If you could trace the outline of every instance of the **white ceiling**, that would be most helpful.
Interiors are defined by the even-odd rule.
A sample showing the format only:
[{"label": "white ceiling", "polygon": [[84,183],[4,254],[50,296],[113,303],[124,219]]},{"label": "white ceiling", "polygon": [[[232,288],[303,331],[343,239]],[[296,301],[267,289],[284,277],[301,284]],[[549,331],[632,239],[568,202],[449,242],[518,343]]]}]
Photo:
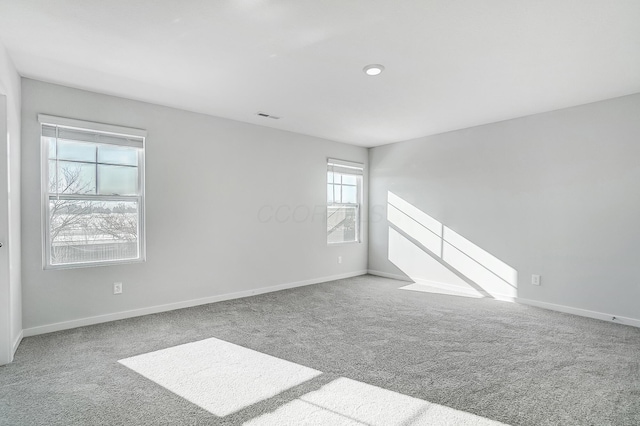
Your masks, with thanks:
[{"label": "white ceiling", "polygon": [[[0,38],[22,76],[365,146],[374,146],[614,97],[640,92],[640,0],[165,0],[0,0]],[[383,63],[387,70],[378,77],[367,77],[361,69],[369,63]],[[283,118],[276,120],[255,116],[260,110]]]}]

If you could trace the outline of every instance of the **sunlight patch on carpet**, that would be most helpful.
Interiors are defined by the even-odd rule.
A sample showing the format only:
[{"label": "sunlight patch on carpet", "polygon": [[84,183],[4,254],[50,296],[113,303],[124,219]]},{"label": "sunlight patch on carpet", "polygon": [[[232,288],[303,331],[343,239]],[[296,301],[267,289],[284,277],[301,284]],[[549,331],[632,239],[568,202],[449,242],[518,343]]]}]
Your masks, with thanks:
[{"label": "sunlight patch on carpet", "polygon": [[[323,374],[319,371],[214,338],[210,338],[124,359],[118,362],[177,395],[221,418],[252,406],[311,380]],[[274,410],[257,416],[244,423],[250,425],[365,425],[396,426],[425,425],[454,425],[495,426],[504,424],[468,413],[346,378],[340,377],[315,390],[283,402]]]},{"label": "sunlight patch on carpet", "polygon": [[296,386],[322,374],[316,370],[255,351],[214,338],[211,338],[119,360],[120,363],[154,382],[217,416],[223,417]]},{"label": "sunlight patch on carpet", "polygon": [[316,391],[308,393],[297,399],[284,405],[273,412],[265,414],[244,424],[253,426],[268,425],[321,425],[325,424],[340,425],[359,425],[404,426],[415,425],[496,426],[504,424],[468,413],[422,400],[346,378],[338,378]]}]

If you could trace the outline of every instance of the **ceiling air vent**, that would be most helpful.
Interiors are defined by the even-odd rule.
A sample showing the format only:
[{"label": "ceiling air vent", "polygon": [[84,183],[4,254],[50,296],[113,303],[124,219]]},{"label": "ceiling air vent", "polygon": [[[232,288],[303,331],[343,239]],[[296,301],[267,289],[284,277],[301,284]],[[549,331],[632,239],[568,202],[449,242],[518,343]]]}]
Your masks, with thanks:
[{"label": "ceiling air vent", "polygon": [[273,119],[280,119],[280,117],[272,115],[262,112],[258,112],[257,115],[261,117]]}]

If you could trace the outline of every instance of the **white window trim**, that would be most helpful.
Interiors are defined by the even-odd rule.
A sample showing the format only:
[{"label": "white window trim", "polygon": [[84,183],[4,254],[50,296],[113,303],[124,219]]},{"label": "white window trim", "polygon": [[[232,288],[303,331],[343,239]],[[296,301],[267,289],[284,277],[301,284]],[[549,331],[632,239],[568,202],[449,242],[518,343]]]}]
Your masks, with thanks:
[{"label": "white window trim", "polygon": [[147,131],[141,129],[87,121],[54,116],[42,114],[38,114],[38,120],[41,125],[46,124],[75,129],[86,129],[99,132],[116,135],[120,135],[133,136],[141,138],[147,138]]},{"label": "white window trim", "polygon": [[[328,208],[334,206],[338,207],[342,206],[353,207],[353,206],[357,207],[356,230],[356,240],[352,241],[343,241],[329,242],[326,234],[325,237],[328,246],[334,246],[352,244],[358,244],[362,243],[362,213],[364,186],[364,164],[355,162],[331,158],[327,158],[327,166],[332,165],[338,166],[340,168],[344,168],[347,174],[350,168],[358,178],[360,183],[356,185],[358,203],[326,203]],[[328,225],[328,215],[325,215],[325,233]],[[325,188],[328,184],[325,177]]]},{"label": "white window trim", "polygon": [[[41,152],[41,181],[42,263],[44,270],[72,269],[126,264],[141,263],[146,261],[145,190],[145,145],[147,132],[145,130],[120,126],[38,114],[38,120],[40,125],[39,140]],[[124,136],[134,136],[142,139],[142,146],[138,153],[138,183],[141,194],[133,196],[94,195],[90,196],[82,195],[57,195],[61,198],[78,199],[89,199],[99,201],[138,200],[139,213],[138,234],[139,248],[139,257],[135,259],[123,259],[54,265],[50,264],[51,246],[50,239],[49,202],[50,197],[49,188],[49,145],[42,142],[42,125],[52,125],[74,129],[89,130],[109,134]]]}]

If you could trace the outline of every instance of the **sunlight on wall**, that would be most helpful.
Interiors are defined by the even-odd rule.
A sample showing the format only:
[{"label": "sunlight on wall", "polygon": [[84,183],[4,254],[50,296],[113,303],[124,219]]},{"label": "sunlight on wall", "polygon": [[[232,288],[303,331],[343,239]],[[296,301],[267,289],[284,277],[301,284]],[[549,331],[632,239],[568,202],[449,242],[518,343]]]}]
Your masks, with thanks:
[{"label": "sunlight on wall", "polygon": [[[517,295],[517,271],[499,259],[393,193],[388,191],[387,219],[392,226],[389,227],[389,260],[417,283],[429,286],[439,286],[450,291],[459,292],[461,287],[467,288],[470,294],[482,296],[482,291],[494,298],[502,300],[513,300]],[[471,285],[453,274],[458,280],[446,276],[442,271],[445,267],[433,257],[441,259],[447,265],[477,285],[479,289],[474,289]]]},{"label": "sunlight on wall", "polygon": [[469,284],[446,267],[441,264],[431,255],[391,227],[388,227],[389,260],[417,283],[401,288],[407,290],[437,293],[480,298],[484,296],[473,288]]},{"label": "sunlight on wall", "polygon": [[442,224],[393,194],[389,192],[389,200],[387,208],[387,216],[388,220],[405,233],[409,235],[423,246],[438,256],[442,255]]},{"label": "sunlight on wall", "polygon": [[[319,371],[220,340],[212,338],[120,360],[119,362],[170,391],[219,417],[223,417],[256,404],[321,375]],[[492,426],[504,424],[485,418],[346,378],[340,377],[326,384],[319,389],[286,399],[274,410],[253,418],[244,423],[250,425],[292,425],[309,424],[398,426],[403,425],[469,425]]]},{"label": "sunlight on wall", "polygon": [[484,250],[445,226],[443,238],[445,242],[445,248],[447,243],[453,248],[457,248],[469,257],[504,281],[513,286],[517,286],[517,272],[508,265]]},{"label": "sunlight on wall", "polygon": [[265,399],[269,398],[322,374],[321,372],[293,363],[220,340],[212,338],[120,360],[120,363],[185,399],[218,416],[225,416]]}]

